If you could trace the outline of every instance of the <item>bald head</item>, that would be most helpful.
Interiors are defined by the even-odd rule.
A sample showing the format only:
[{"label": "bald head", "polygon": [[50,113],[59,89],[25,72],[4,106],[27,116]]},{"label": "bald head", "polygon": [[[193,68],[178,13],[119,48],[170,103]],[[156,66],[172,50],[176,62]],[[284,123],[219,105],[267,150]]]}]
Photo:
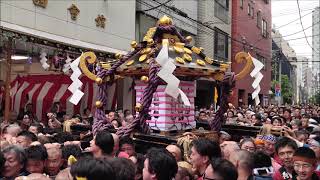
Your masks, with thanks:
[{"label": "bald head", "polygon": [[166,148],[175,158],[177,162],[181,161],[182,157],[182,153],[180,148],[176,145],[168,145]]},{"label": "bald head", "polygon": [[237,150],[233,153],[231,154],[229,159],[238,169],[240,168],[244,169],[248,171],[252,171],[252,170],[254,163],[253,154],[248,151],[244,150]]},{"label": "bald head", "polygon": [[234,141],[224,141],[221,145],[220,143],[220,147],[222,151],[223,157],[228,160],[229,160],[231,154],[237,150],[241,149],[240,148],[238,144]]},{"label": "bald head", "polygon": [[27,176],[21,176],[14,179],[17,180],[26,180],[24,179],[31,180],[51,180],[50,178],[42,174],[38,173],[33,173]]}]

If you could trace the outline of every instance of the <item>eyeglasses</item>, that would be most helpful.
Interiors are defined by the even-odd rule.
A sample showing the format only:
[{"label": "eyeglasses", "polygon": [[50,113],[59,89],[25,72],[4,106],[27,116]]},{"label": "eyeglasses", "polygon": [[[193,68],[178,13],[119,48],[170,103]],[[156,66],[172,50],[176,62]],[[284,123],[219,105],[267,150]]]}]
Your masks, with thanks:
[{"label": "eyeglasses", "polygon": [[206,177],[206,176],[205,172],[202,177],[203,180],[222,180],[220,179],[212,178]]},{"label": "eyeglasses", "polygon": [[308,169],[312,167],[312,165],[310,164],[298,164],[294,163],[293,165],[295,169],[300,169],[300,168],[304,169]]}]

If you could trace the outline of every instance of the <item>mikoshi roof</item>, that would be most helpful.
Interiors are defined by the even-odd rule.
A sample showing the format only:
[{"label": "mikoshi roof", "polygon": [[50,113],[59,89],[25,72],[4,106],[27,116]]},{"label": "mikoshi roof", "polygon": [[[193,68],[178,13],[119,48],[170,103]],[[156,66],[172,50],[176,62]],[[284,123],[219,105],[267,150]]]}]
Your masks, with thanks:
[{"label": "mikoshi roof", "polygon": [[[122,75],[148,75],[149,63],[152,58],[156,58],[162,47],[162,39],[168,39],[169,43],[169,59],[172,60],[176,67],[174,74],[177,76],[191,76],[200,77],[211,76],[217,74],[223,74],[229,67],[229,63],[219,61],[205,55],[203,48],[194,46],[190,44],[192,40],[191,36],[184,37],[178,32],[176,28],[173,24],[171,18],[164,16],[157,22],[156,27],[150,28],[144,37],[141,43],[145,43],[146,47],[137,54],[129,59],[123,64],[118,68],[117,72]],[[132,48],[136,48],[138,43],[134,41],[131,44]]]}]

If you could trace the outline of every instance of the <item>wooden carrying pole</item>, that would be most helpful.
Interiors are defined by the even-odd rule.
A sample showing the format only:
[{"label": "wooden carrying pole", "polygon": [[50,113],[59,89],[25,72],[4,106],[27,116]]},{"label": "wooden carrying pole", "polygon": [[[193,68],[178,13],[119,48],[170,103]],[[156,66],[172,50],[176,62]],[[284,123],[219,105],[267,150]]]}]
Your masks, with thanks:
[{"label": "wooden carrying pole", "polygon": [[9,38],[7,42],[6,43],[6,69],[7,71],[6,76],[5,93],[5,103],[4,120],[7,124],[8,123],[10,118],[10,88],[11,76],[11,72],[12,58],[11,60],[12,52],[12,38]]}]

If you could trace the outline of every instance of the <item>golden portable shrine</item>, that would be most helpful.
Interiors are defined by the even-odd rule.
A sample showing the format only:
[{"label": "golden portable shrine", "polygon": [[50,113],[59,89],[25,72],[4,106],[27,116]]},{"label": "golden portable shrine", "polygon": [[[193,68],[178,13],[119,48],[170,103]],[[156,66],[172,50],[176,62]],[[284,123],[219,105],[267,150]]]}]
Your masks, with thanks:
[{"label": "golden portable shrine", "polygon": [[[83,73],[98,84],[98,94],[96,104],[96,110],[92,130],[94,134],[98,131],[104,129],[113,129],[112,125],[105,115],[104,106],[107,102],[107,88],[119,77],[128,76],[135,79],[136,100],[137,103],[135,108],[137,115],[132,123],[125,127],[121,127],[117,130],[117,134],[121,137],[132,135],[137,142],[163,145],[175,142],[179,138],[179,143],[184,144],[182,138],[192,139],[191,133],[183,134],[188,131],[199,136],[206,136],[215,139],[217,138],[217,132],[221,131],[223,120],[223,116],[228,108],[228,98],[236,80],[244,77],[252,70],[253,62],[250,54],[243,52],[239,52],[235,58],[238,63],[245,63],[244,69],[239,74],[235,74],[227,71],[231,64],[206,56],[203,48],[191,45],[192,40],[191,36],[183,37],[174,26],[171,18],[164,16],[157,23],[155,27],[150,28],[144,37],[142,42],[133,41],[131,44],[132,49],[129,53],[124,55],[120,54],[115,54],[117,60],[113,62],[97,62],[95,54],[91,52],[87,52],[82,55],[80,59],[80,67]],[[207,130],[200,130],[196,129],[194,98],[195,96],[195,80],[201,77],[203,77],[215,80],[222,90],[221,99],[218,110],[214,119],[207,124]],[[99,67],[95,73],[88,70],[89,64],[95,64]]]}]

